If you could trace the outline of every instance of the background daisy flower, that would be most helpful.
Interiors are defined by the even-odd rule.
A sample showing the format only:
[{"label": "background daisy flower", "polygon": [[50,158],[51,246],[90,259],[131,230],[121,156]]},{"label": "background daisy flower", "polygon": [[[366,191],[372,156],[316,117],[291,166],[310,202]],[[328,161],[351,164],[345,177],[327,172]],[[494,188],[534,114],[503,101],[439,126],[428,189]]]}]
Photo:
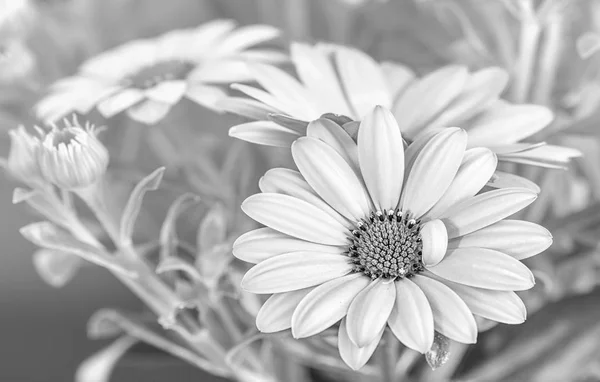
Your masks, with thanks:
[{"label": "background daisy flower", "polygon": [[258,121],[231,127],[230,135],[250,142],[288,148],[297,137],[305,135],[308,122],[330,114],[338,114],[337,120],[351,133],[355,133],[358,124],[348,122],[359,120],[377,104],[390,108],[396,117],[404,138],[412,143],[419,134],[428,133],[447,126],[461,126],[469,133],[468,147],[488,147],[497,154],[500,160],[549,167],[563,167],[570,158],[579,154],[576,150],[542,143],[527,143],[521,142],[549,125],[553,118],[552,112],[544,106],[528,104],[512,104],[500,98],[507,84],[508,74],[502,68],[490,67],[470,73],[466,66],[452,65],[443,67],[419,78],[408,67],[389,62],[379,64],[370,57],[357,49],[342,46],[323,44],[312,46],[296,43],[291,47],[291,56],[299,79],[273,66],[253,64],[251,70],[262,89],[240,84],[231,86],[252,99],[233,97],[220,102],[218,107]]},{"label": "background daisy flower", "polygon": [[238,81],[244,81],[250,78],[245,62],[249,60],[268,62],[279,61],[284,57],[276,51],[249,49],[255,45],[274,39],[279,33],[276,28],[264,25],[256,25],[235,29],[235,22],[228,20],[215,20],[194,29],[176,30],[156,38],[132,41],[90,59],[82,64],[77,74],[60,80],[51,86],[50,93],[38,103],[35,110],[41,119],[51,122],[75,111],[84,114],[96,107],[103,117],[109,118],[123,111],[132,119],[147,124],[154,124],[164,118],[171,108],[184,97],[211,109],[217,100],[225,96],[225,92],[216,85]]},{"label": "background daisy flower", "polygon": [[550,233],[542,227],[528,222],[504,219],[533,202],[537,195],[528,189],[508,188],[478,194],[495,171],[497,162],[495,154],[487,148],[467,148],[467,134],[460,128],[447,128],[430,137],[420,138],[404,151],[399,125],[389,110],[379,106],[361,120],[357,145],[340,126],[326,118],[309,123],[306,137],[299,138],[292,146],[292,154],[299,171],[279,168],[268,171],[259,183],[262,193],[248,197],[242,206],[243,212],[266,227],[243,234],[234,245],[235,257],[257,264],[247,272],[242,282],[243,289],[258,294],[272,294],[257,315],[257,327],[265,333],[291,328],[294,338],[305,338],[319,333],[340,321],[338,346],[342,358],[352,368],[359,369],[369,360],[387,326],[406,347],[425,353],[431,348],[435,331],[461,343],[476,343],[477,329],[474,315],[509,324],[522,323],[526,317],[525,306],[514,291],[526,290],[534,286],[534,276],[521,260],[545,250],[552,242]]}]

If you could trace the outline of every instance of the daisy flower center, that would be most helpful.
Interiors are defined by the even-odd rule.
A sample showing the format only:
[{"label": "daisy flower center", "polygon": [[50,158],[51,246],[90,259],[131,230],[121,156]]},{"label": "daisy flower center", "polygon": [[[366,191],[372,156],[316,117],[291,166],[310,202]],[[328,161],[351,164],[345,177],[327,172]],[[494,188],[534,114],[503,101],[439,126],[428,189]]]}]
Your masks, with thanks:
[{"label": "daisy flower center", "polygon": [[363,273],[373,279],[382,278],[395,280],[399,278],[410,277],[420,272],[424,269],[422,261],[422,241],[420,233],[420,222],[407,218],[399,211],[395,213],[391,211],[383,212],[378,211],[373,213],[367,218],[357,223],[357,229],[352,232],[353,237],[347,253],[355,265],[354,271]]},{"label": "daisy flower center", "polygon": [[144,67],[129,77],[124,81],[130,86],[142,89],[147,89],[153,87],[162,82],[185,79],[188,75],[195,67],[194,63],[180,60],[168,60]]}]

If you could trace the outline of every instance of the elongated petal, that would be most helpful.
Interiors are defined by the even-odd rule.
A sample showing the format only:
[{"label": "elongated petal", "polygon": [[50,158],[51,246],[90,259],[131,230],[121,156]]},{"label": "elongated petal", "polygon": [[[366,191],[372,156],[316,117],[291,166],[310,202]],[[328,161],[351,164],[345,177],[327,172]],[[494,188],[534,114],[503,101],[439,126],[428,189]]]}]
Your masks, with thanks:
[{"label": "elongated petal", "polygon": [[446,129],[429,140],[416,158],[405,183],[401,203],[402,210],[410,213],[415,218],[419,218],[433,206],[442,196],[449,187],[457,172],[462,161],[466,144],[467,136],[464,130],[455,128]]},{"label": "elongated petal", "polygon": [[519,211],[531,203],[537,198],[537,194],[527,189],[519,188],[506,188],[487,192],[475,196],[460,203],[448,210],[441,216],[442,217],[448,231],[448,235],[450,239],[468,234],[477,230],[483,228],[503,219]]},{"label": "elongated petal", "polygon": [[516,163],[538,166],[548,168],[563,169],[567,168],[566,164],[573,158],[581,156],[581,152],[575,149],[567,147],[552,145],[539,145],[529,149],[514,153],[498,154],[499,160]]},{"label": "elongated petal", "polygon": [[462,299],[448,287],[437,281],[420,275],[415,275],[411,280],[422,290],[430,304],[433,313],[435,329],[445,336],[462,343],[475,343],[477,338],[477,326],[471,311]]},{"label": "elongated petal", "polygon": [[249,26],[241,27],[231,33],[218,44],[215,54],[222,54],[224,55],[242,51],[255,45],[274,39],[280,35],[281,31],[271,25],[251,25]]},{"label": "elongated petal", "polygon": [[292,60],[295,64],[295,68],[300,78],[309,91],[312,96],[316,97],[317,104],[322,106],[323,111],[346,115],[351,115],[352,112],[349,107],[328,53],[318,47],[311,46],[306,44],[293,43],[290,48]]},{"label": "elongated petal", "polygon": [[266,120],[269,114],[275,113],[276,110],[260,102],[250,99],[239,97],[227,97],[217,102],[215,106],[216,109],[223,112],[227,112],[235,114],[255,120]]},{"label": "elongated petal", "polygon": [[140,90],[134,89],[125,89],[110,96],[98,104],[97,109],[105,118],[110,118],[119,113],[141,101],[144,99],[144,94]]},{"label": "elongated petal", "polygon": [[431,73],[411,85],[404,93],[393,108],[393,113],[397,117],[400,128],[403,134],[410,138],[414,138],[427,122],[437,115],[460,94],[468,77],[468,72],[466,68],[462,66],[448,66]]},{"label": "elongated petal", "polygon": [[127,109],[127,115],[132,119],[147,125],[153,125],[161,121],[167,115],[171,108],[170,104],[153,100],[147,99]]},{"label": "elongated petal", "polygon": [[518,260],[522,260],[528,258],[544,251],[552,244],[552,235],[548,230],[541,226],[530,222],[515,220],[503,220],[484,228],[469,234],[452,240],[449,244],[449,249],[473,247],[486,248],[501,252],[513,257]]},{"label": "elongated petal", "polygon": [[256,265],[247,272],[242,281],[242,288],[249,292],[258,294],[283,293],[310,287],[344,276],[352,271],[352,265],[348,262],[348,256],[332,254],[308,252],[296,252],[285,254],[268,259]]},{"label": "elongated petal", "polygon": [[295,162],[305,179],[322,198],[343,216],[356,222],[369,214],[370,206],[369,201],[363,186],[350,166],[332,147],[317,139],[308,137],[304,137],[297,140],[292,146],[292,153]]},{"label": "elongated petal", "polygon": [[441,220],[436,219],[425,223],[421,229],[422,247],[422,256],[423,264],[428,267],[438,264],[444,258],[448,244],[448,238],[446,228]]},{"label": "elongated petal", "polygon": [[300,173],[294,170],[281,168],[276,168],[266,172],[259,182],[259,187],[263,193],[277,193],[291,196],[305,201],[321,209],[332,217],[341,224],[348,229],[353,229],[354,225],[336,211],[320,197],[306,181]]},{"label": "elongated petal", "polygon": [[438,280],[453,290],[467,305],[471,311],[475,314],[493,321],[509,324],[519,324],[525,322],[527,313],[525,305],[521,299],[512,291],[500,291],[477,288],[463,285],[443,280]]},{"label": "elongated petal", "polygon": [[290,147],[293,141],[300,137],[298,133],[290,129],[281,126],[271,121],[255,121],[231,127],[229,131],[229,136],[237,138],[248,142],[270,146],[281,147]]},{"label": "elongated petal", "polygon": [[371,284],[360,292],[352,302],[348,310],[347,323],[348,334],[352,342],[359,347],[364,347],[371,343],[375,340],[378,334],[385,326],[396,300],[396,290],[394,282],[380,278],[371,282]]},{"label": "elongated petal", "polygon": [[336,62],[340,77],[350,103],[354,110],[356,115],[361,118],[372,110],[375,105],[381,105],[387,108],[391,107],[391,98],[388,92],[385,79],[379,65],[369,56],[357,49],[344,47],[337,50],[335,53]]},{"label": "elongated petal", "polygon": [[475,195],[483,188],[493,175],[497,165],[497,158],[488,148],[475,148],[466,151],[463,160],[455,177],[446,191],[432,209],[426,215],[431,218],[435,218],[441,215],[452,206],[465,200]]},{"label": "elongated petal", "polygon": [[291,325],[293,313],[299,303],[313,288],[304,289],[272,295],[263,305],[259,311],[256,318],[256,325],[259,330],[264,333],[271,333],[289,329]]},{"label": "elongated petal", "polygon": [[358,134],[358,153],[361,172],[375,206],[380,210],[392,210],[396,208],[400,199],[404,175],[404,153],[402,139],[398,125],[393,115],[381,106],[377,106],[371,113],[367,115],[361,123]]},{"label": "elongated petal", "polygon": [[280,232],[302,239],[321,244],[336,245],[344,245],[348,243],[345,227],[325,212],[311,204],[299,199],[285,195],[269,193],[251,195],[243,202],[241,207],[244,212],[253,219]]},{"label": "elongated petal", "polygon": [[344,247],[340,247],[318,244],[304,240],[295,238],[269,228],[265,227],[248,232],[240,236],[233,244],[233,254],[241,260],[252,263],[258,263],[272,257],[287,253],[299,251],[322,253],[342,254],[347,249]]},{"label": "elongated petal", "polygon": [[[178,102],[183,96],[187,89],[187,85],[185,81],[166,81],[160,83],[154,87],[147,90],[145,93],[147,97],[154,100],[172,105]],[[222,96],[225,96],[224,92]]]},{"label": "elongated petal", "polygon": [[514,258],[497,251],[481,248],[458,248],[448,252],[443,261],[436,265],[427,269],[432,273],[447,280],[462,284],[486,289],[510,291],[531,289],[535,283],[534,276],[527,266]]},{"label": "elongated petal", "polygon": [[385,330],[383,328],[373,341],[365,347],[357,347],[350,339],[347,330],[346,318],[341,321],[338,333],[338,346],[341,358],[347,365],[355,371],[361,369],[369,360],[375,351]]},{"label": "elongated petal", "polygon": [[388,320],[388,325],[396,337],[406,346],[421,353],[426,353],[432,347],[434,336],[434,321],[431,307],[423,291],[413,282],[405,278],[395,282],[396,286],[396,301]]},{"label": "elongated petal", "polygon": [[219,102],[223,99],[227,97],[227,93],[222,89],[216,86],[212,86],[200,84],[190,84],[187,88],[185,92],[185,97],[194,102],[200,105],[215,111],[219,111],[217,106]]},{"label": "elongated petal", "polygon": [[550,109],[539,105],[513,105],[501,102],[488,110],[479,117],[468,130],[469,136],[469,147],[488,146],[515,143],[536,133],[548,125],[554,117]]},{"label": "elongated petal", "polygon": [[389,94],[395,99],[400,96],[415,79],[415,74],[411,69],[403,65],[389,61],[385,61],[381,63],[381,69],[385,77]]},{"label": "elongated petal", "polygon": [[303,299],[297,307],[293,314],[292,321],[292,333],[295,338],[305,338],[319,333],[328,328],[347,315],[349,306],[359,292],[369,285],[370,279],[361,273],[353,273],[346,276],[332,280],[317,287]]},{"label": "elongated petal", "polygon": [[501,171],[496,171],[487,184],[488,187],[497,188],[524,188],[528,189],[537,194],[539,194],[541,191],[540,187],[536,184],[528,179],[517,175]]},{"label": "elongated petal", "polygon": [[319,139],[326,143],[336,150],[353,169],[357,174],[359,173],[358,156],[358,149],[356,144],[348,133],[340,126],[336,123],[326,118],[321,118],[310,123],[307,128],[307,136]]},{"label": "elongated petal", "polygon": [[433,127],[456,126],[474,116],[478,113],[491,102],[499,98],[500,94],[505,88],[508,82],[509,77],[506,70],[496,67],[491,67],[477,71],[469,77],[461,94],[453,100],[443,112],[428,125]]}]

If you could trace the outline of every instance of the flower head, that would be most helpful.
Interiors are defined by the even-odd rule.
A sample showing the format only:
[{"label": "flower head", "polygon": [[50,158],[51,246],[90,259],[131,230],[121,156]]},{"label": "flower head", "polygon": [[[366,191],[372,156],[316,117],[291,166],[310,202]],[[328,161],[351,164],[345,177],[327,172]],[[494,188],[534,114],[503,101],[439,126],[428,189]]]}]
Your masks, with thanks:
[{"label": "flower head", "polygon": [[346,363],[356,369],[366,364],[387,326],[404,345],[423,353],[431,348],[435,330],[456,341],[473,344],[478,336],[474,314],[498,322],[516,324],[525,321],[525,307],[514,291],[530,289],[534,284],[533,274],[520,260],[541,252],[551,244],[551,235],[544,228],[528,222],[504,219],[528,205],[537,197],[534,192],[518,187],[479,193],[496,169],[496,155],[487,148],[467,148],[468,138],[464,130],[450,127],[430,136],[419,138],[404,151],[399,125],[388,110],[378,107],[362,119],[357,143],[337,124],[325,118],[309,123],[306,137],[299,138],[292,146],[292,154],[299,171],[276,169],[268,171],[259,183],[262,193],[250,197],[241,205],[245,213],[266,226],[243,235],[234,243],[234,254],[239,258],[256,264],[244,277],[241,287],[256,294],[273,294],[265,303],[257,317],[257,326],[261,331],[272,332],[290,328],[297,339],[317,334],[339,322],[339,350]]},{"label": "flower head", "polygon": [[[250,142],[288,148],[296,138],[306,135],[307,122],[332,114],[349,121],[360,121],[376,104],[392,109],[404,138],[410,142],[416,140],[418,136],[450,126],[460,126],[468,132],[468,147],[488,147],[497,154],[500,160],[551,167],[562,167],[572,156],[579,155],[575,150],[539,143],[521,143],[550,124],[553,118],[552,112],[546,107],[528,104],[512,104],[499,98],[507,85],[508,75],[505,70],[493,66],[472,73],[464,66],[454,65],[443,67],[419,79],[408,67],[388,62],[379,64],[367,55],[355,49],[341,46],[294,44],[291,54],[299,80],[273,66],[257,64],[252,65],[253,74],[264,90],[244,85],[233,85],[236,89],[252,98],[230,98],[220,102],[219,106],[225,110],[246,116],[257,121],[231,127],[230,135]],[[356,122],[347,122],[343,127],[352,132],[359,126]]]},{"label": "flower head", "polygon": [[85,188],[94,185],[105,174],[109,160],[109,155],[107,150],[97,137],[94,127],[89,124],[82,128],[74,119],[73,123],[67,122],[67,126],[61,129],[55,127],[45,135],[37,153],[38,166],[43,176],[50,182],[63,189],[69,190]]},{"label": "flower head", "polygon": [[96,107],[104,117],[109,118],[124,111],[133,119],[148,124],[154,124],[164,118],[171,108],[184,97],[204,106],[212,107],[217,100],[225,96],[224,90],[215,85],[237,81],[244,81],[250,79],[244,62],[251,60],[270,62],[282,59],[282,55],[274,51],[250,50],[253,46],[276,37],[279,33],[275,28],[261,25],[245,27],[234,31],[235,24],[228,20],[218,20],[203,25],[197,28],[170,32],[156,38],[130,42],[90,59],[81,66],[78,75],[60,80],[52,86],[50,94],[37,105],[37,114],[46,121],[54,121],[74,111],[85,114]]}]

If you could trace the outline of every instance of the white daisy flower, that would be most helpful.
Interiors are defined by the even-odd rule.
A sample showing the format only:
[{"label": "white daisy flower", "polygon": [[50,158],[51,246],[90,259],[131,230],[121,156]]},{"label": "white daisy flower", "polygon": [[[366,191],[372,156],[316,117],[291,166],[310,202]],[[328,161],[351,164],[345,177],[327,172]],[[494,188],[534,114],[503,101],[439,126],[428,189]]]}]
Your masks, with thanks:
[{"label": "white daisy flower", "polygon": [[[550,167],[564,167],[570,158],[579,154],[576,150],[557,146],[522,141],[545,128],[553,119],[553,113],[546,107],[529,104],[511,104],[499,98],[507,85],[508,75],[504,69],[492,67],[470,73],[465,66],[446,66],[420,78],[402,65],[386,62],[379,64],[367,55],[353,48],[320,44],[315,46],[295,43],[290,50],[298,79],[273,66],[252,64],[252,73],[263,89],[239,84],[231,86],[252,98],[232,97],[218,103],[221,109],[257,120],[230,128],[230,135],[246,141],[272,146],[289,147],[296,138],[306,135],[307,123],[324,115],[341,123],[359,120],[376,105],[382,105],[390,109],[396,117],[404,138],[411,143],[420,134],[425,134],[449,126],[460,126],[468,132],[468,148],[488,147],[498,155],[499,160]],[[355,133],[357,122],[343,126],[351,133]]]},{"label": "white daisy flower", "polygon": [[460,128],[447,128],[432,136],[418,139],[404,151],[400,129],[392,113],[380,106],[361,120],[357,145],[340,126],[327,119],[319,119],[308,124],[307,137],[300,138],[291,146],[293,158],[300,171],[279,168],[268,171],[260,182],[261,194],[250,196],[242,205],[243,212],[266,227],[243,234],[234,244],[234,256],[257,265],[248,271],[242,282],[243,289],[256,294],[272,294],[257,315],[257,326],[263,333],[290,329],[295,338],[314,336],[339,322],[339,351],[345,362],[354,369],[360,369],[372,355],[387,326],[405,346],[423,353],[431,348],[435,330],[458,342],[475,343],[478,336],[474,315],[509,324],[522,323],[526,317],[525,305],[513,291],[527,290],[534,285],[534,276],[521,260],[545,250],[552,242],[551,234],[543,227],[528,222],[504,219],[528,205],[536,198],[536,193],[524,188],[508,188],[477,194],[496,170],[496,155],[487,148],[467,148],[467,133]]},{"label": "white daisy flower", "polygon": [[235,29],[235,22],[228,20],[216,20],[194,29],[172,31],[157,38],[133,41],[89,59],[81,66],[78,74],[58,81],[51,87],[50,92],[36,107],[38,116],[49,123],[75,111],[84,114],[96,107],[104,117],[109,118],[124,111],[133,119],[146,124],[154,124],[163,119],[172,107],[184,97],[211,109],[217,101],[227,95],[217,84],[248,80],[250,76],[246,67],[246,61],[272,62],[282,60],[283,54],[274,51],[249,49],[255,45],[274,39],[279,33],[277,29],[263,24]]}]

